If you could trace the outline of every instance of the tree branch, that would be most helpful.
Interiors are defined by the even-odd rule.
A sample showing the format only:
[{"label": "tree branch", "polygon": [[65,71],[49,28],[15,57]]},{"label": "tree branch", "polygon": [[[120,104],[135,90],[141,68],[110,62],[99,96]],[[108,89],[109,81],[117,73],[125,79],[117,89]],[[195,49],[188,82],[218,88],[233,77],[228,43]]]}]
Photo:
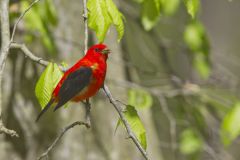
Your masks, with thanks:
[{"label": "tree branch", "polygon": [[48,157],[49,152],[55,147],[58,142],[63,136],[67,131],[74,127],[78,125],[80,126],[83,125],[87,127],[85,128],[89,128],[90,127],[88,123],[83,122],[79,121],[77,121],[69,125],[62,129],[62,130],[53,142],[44,153],[41,153],[43,154],[36,159],[39,160],[40,160],[45,157]]},{"label": "tree branch", "polygon": [[25,44],[12,43],[10,46],[10,48],[20,49],[25,55],[27,57],[33,61],[38,63],[44,66],[46,66],[50,63],[49,62],[44,60],[41,58],[36,56],[27,48]]},{"label": "tree branch", "polygon": [[0,134],[3,133],[10,135],[10,136],[14,136],[18,137],[18,134],[15,132],[17,131],[7,129],[4,125],[2,119],[2,103],[3,105],[2,98],[2,87],[3,73],[7,56],[8,56],[9,50],[10,35],[9,18],[9,0],[1,0],[0,3],[0,7],[1,25],[1,45],[0,64]]},{"label": "tree branch", "polygon": [[[26,57],[27,57],[31,60],[41,65],[46,67],[49,63],[49,61],[46,61],[41,58],[36,56],[29,50],[25,44],[20,44],[13,42],[12,44],[11,42],[10,49],[19,49],[23,52]],[[64,73],[66,70],[66,68],[62,67],[64,66],[59,65],[59,67]]]},{"label": "tree branch", "polygon": [[19,137],[19,136],[16,131],[8,129],[4,126],[2,121],[1,119],[0,126],[0,134],[4,133],[5,134],[10,135],[12,137]]},{"label": "tree branch", "polygon": [[104,85],[103,88],[104,92],[108,98],[110,102],[114,107],[118,113],[126,129],[129,136],[129,138],[131,138],[134,143],[142,154],[146,160],[149,160],[148,156],[146,152],[143,147],[142,147],[140,143],[131,129],[131,128],[126,119],[124,115],[121,107],[113,97],[110,91],[106,85]]}]

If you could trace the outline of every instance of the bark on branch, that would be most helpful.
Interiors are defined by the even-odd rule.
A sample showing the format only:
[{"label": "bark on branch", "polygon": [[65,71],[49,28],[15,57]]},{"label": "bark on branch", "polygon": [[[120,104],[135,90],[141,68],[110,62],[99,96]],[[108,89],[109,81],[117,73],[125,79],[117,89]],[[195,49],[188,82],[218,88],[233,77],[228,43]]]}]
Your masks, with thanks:
[{"label": "bark on branch", "polygon": [[1,0],[0,3],[0,9],[1,27],[1,45],[0,64],[0,134],[2,133],[9,134],[7,135],[18,137],[18,135],[16,132],[16,131],[8,129],[4,126],[2,119],[2,103],[3,105],[2,98],[3,100],[2,93],[2,87],[3,73],[6,61],[9,51],[10,35],[9,16],[9,0]]}]

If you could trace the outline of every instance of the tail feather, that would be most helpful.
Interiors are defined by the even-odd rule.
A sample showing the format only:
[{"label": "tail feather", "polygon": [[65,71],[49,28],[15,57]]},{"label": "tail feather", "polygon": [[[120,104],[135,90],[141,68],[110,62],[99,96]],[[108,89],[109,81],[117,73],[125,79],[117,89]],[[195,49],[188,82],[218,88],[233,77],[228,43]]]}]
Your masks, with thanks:
[{"label": "tail feather", "polygon": [[54,101],[54,99],[51,99],[43,109],[39,114],[36,119],[35,122],[39,122],[38,121],[41,117],[49,108],[53,103]]}]

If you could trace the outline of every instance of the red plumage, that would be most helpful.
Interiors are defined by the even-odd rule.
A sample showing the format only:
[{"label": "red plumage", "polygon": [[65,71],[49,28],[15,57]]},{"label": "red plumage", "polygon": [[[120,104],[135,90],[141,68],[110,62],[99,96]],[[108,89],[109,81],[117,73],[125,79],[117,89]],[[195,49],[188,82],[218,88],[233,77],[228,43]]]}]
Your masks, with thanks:
[{"label": "red plumage", "polygon": [[41,116],[45,113],[52,104],[56,104],[54,110],[59,108],[69,101],[79,102],[91,97],[95,95],[99,89],[103,86],[106,74],[107,67],[107,63],[106,63],[108,56],[110,52],[106,45],[102,44],[98,44],[93,46],[87,51],[86,55],[75,64],[71,68],[66,71],[61,79],[58,83],[53,92],[50,100],[48,103],[40,113],[35,121],[38,121]]}]

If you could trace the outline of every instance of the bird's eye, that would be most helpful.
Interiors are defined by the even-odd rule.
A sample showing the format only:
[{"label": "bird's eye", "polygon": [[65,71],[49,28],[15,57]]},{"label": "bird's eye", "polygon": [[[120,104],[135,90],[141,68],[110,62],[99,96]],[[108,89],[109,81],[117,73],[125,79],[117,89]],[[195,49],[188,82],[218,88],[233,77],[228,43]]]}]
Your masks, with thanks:
[{"label": "bird's eye", "polygon": [[100,49],[99,48],[95,48],[95,52],[100,52]]}]

